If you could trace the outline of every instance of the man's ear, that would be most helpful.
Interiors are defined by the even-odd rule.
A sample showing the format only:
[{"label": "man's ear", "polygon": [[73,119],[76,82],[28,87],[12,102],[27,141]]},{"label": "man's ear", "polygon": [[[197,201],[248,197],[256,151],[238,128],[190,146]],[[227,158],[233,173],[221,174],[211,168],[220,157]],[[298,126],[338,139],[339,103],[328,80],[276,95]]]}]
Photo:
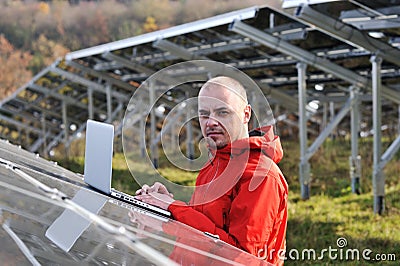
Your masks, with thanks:
[{"label": "man's ear", "polygon": [[244,121],[242,121],[246,124],[250,121],[251,115],[251,106],[248,104],[247,104],[244,110]]}]

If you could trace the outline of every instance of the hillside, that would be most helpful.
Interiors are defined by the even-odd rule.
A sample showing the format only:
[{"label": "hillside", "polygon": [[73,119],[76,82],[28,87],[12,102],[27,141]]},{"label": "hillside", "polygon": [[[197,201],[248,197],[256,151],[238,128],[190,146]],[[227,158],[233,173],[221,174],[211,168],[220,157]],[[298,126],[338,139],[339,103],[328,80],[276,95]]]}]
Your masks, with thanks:
[{"label": "hillside", "polygon": [[6,1],[0,1],[0,100],[5,98],[18,88],[30,80],[33,76],[59,58],[69,52],[113,41],[119,40],[157,30],[212,16],[234,10],[259,4],[265,4],[265,1],[257,0],[247,0],[219,1],[205,0],[201,1],[191,0],[180,1],[166,0],[147,0],[71,1]]}]

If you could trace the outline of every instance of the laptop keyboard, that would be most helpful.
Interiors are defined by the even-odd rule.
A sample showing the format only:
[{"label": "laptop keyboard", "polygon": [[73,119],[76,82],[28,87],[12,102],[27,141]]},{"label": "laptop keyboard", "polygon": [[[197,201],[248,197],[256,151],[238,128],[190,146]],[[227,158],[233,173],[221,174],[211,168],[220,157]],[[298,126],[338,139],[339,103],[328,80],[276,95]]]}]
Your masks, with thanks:
[{"label": "laptop keyboard", "polygon": [[112,189],[111,193],[111,197],[112,196],[123,201],[132,203],[133,204],[144,208],[150,210],[152,210],[158,213],[168,216],[170,216],[170,212],[157,207],[138,200],[136,199],[132,196],[128,194]]}]

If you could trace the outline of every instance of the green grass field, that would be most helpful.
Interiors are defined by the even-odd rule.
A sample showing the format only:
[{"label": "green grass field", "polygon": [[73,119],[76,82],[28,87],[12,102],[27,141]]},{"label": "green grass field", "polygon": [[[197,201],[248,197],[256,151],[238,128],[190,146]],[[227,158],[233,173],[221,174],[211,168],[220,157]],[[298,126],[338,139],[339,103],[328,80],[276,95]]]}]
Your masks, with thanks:
[{"label": "green grass field", "polygon": [[[298,178],[299,148],[297,141],[283,141],[285,155],[279,166],[286,177],[289,185],[289,218],[287,232],[287,258],[286,265],[302,265],[306,264],[319,265],[360,265],[373,264],[400,265],[400,156],[399,151],[385,168],[386,185],[385,210],[384,215],[374,215],[373,210],[372,179],[372,140],[361,140],[359,144],[360,153],[362,160],[361,195],[351,193],[349,173],[350,142],[346,140],[327,140],[310,161],[312,176],[311,198],[307,200],[301,200],[299,182]],[[116,153],[114,157],[113,166],[113,186],[126,192],[133,193],[138,187],[128,171],[123,154]],[[164,166],[161,159],[159,172],[164,176],[180,184],[193,184],[196,174],[183,171]],[[76,157],[73,159],[59,163],[76,172],[83,172],[83,157]],[[336,245],[338,240],[342,244],[345,240],[348,244],[344,247]],[[387,260],[378,262],[375,258],[380,258]],[[390,144],[389,139],[384,145]]]}]

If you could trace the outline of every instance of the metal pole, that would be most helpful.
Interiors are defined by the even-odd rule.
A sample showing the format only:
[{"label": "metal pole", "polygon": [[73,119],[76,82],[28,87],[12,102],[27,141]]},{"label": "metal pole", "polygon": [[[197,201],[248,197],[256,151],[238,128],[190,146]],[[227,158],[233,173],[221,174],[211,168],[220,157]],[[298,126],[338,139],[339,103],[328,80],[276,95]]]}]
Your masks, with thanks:
[{"label": "metal pole", "polygon": [[350,167],[351,188],[353,193],[360,194],[360,188],[361,166],[361,157],[358,153],[359,125],[360,120],[359,115],[359,91],[357,87],[350,87],[350,96],[353,102],[351,110],[351,155],[349,159]]},{"label": "metal pole", "polygon": [[150,133],[150,142],[151,156],[154,168],[158,168],[158,151],[157,147],[158,147],[156,140],[156,127],[155,106],[155,87],[153,83],[154,82],[150,82],[149,87],[149,105],[151,109],[150,112],[150,124],[151,122],[150,128],[151,132]]},{"label": "metal pole", "polygon": [[112,122],[112,99],[111,94],[112,90],[111,89],[111,85],[108,83],[106,86],[107,105],[107,119],[106,121],[110,123]]},{"label": "metal pole", "polygon": [[[330,101],[332,102],[329,102],[330,119],[331,122],[334,119],[335,115],[334,102]],[[337,131],[333,132],[334,131],[332,128],[331,134],[331,138],[333,141],[336,137],[336,132]]]},{"label": "metal pole", "polygon": [[43,145],[43,151],[42,149],[43,155],[47,155],[46,154],[45,152],[47,148],[46,131],[47,131],[46,126],[46,118],[44,113],[42,113],[41,120],[42,131]]},{"label": "metal pole", "polygon": [[328,123],[327,120],[328,122],[328,104],[329,103],[325,102],[323,104],[323,115],[321,127],[320,132],[322,132],[326,127]]},{"label": "metal pole", "polygon": [[[145,122],[146,117],[140,117],[139,124],[140,137],[139,142],[141,158],[145,158],[146,152],[146,142],[145,138],[146,133]],[[143,105],[141,104],[139,104],[139,115],[142,116],[143,116]]]},{"label": "metal pole", "polygon": [[93,105],[93,89],[89,87],[88,90],[88,107],[89,119],[93,119],[94,118]]},{"label": "metal pole", "polygon": [[306,155],[306,159],[309,160],[314,154],[324,141],[329,135],[337,126],[350,110],[353,103],[352,104],[352,99],[348,99],[345,104],[337,114],[334,118],[333,116],[330,122],[315,140],[310,146],[307,151]]},{"label": "metal pole", "polygon": [[397,132],[400,136],[400,104],[398,107],[398,123]]},{"label": "metal pole", "polygon": [[[251,105],[253,112],[254,117],[251,119],[253,120],[252,124],[252,128],[254,129],[260,126],[259,124],[260,124],[258,120],[260,118],[255,117],[255,114],[258,113],[259,113],[259,106],[257,96],[254,92],[251,95]],[[275,113],[276,115],[276,112]]]},{"label": "metal pole", "polygon": [[[190,119],[191,117],[191,109],[187,104],[188,109],[186,113],[186,123],[187,137],[186,141],[187,149],[186,154],[190,161],[192,161],[194,158],[194,146],[193,133],[193,129],[192,124]],[[189,99],[189,92],[187,91],[184,93],[186,94],[186,98]]]},{"label": "metal pole", "polygon": [[383,170],[380,166],[381,154],[382,149],[381,136],[381,66],[382,60],[380,57],[373,55],[370,60],[372,64],[372,68],[373,108],[373,130],[374,134],[373,141],[373,183],[374,205],[374,213],[382,214],[384,210],[384,197],[385,193],[384,189],[385,179],[383,172]]},{"label": "metal pole", "polygon": [[64,140],[65,150],[67,158],[69,158],[69,143],[68,139],[69,139],[68,133],[68,129],[67,112],[67,105],[65,101],[63,101],[62,104],[62,116],[64,128]]},{"label": "metal pole", "polygon": [[307,121],[306,112],[306,104],[307,106],[306,97],[306,70],[307,66],[304,62],[300,62],[295,65],[298,71],[298,79],[299,117],[299,127],[300,149],[300,162],[299,166],[300,174],[299,172],[300,177],[301,195],[302,199],[310,199],[310,165],[307,158],[307,129],[306,125]]}]

